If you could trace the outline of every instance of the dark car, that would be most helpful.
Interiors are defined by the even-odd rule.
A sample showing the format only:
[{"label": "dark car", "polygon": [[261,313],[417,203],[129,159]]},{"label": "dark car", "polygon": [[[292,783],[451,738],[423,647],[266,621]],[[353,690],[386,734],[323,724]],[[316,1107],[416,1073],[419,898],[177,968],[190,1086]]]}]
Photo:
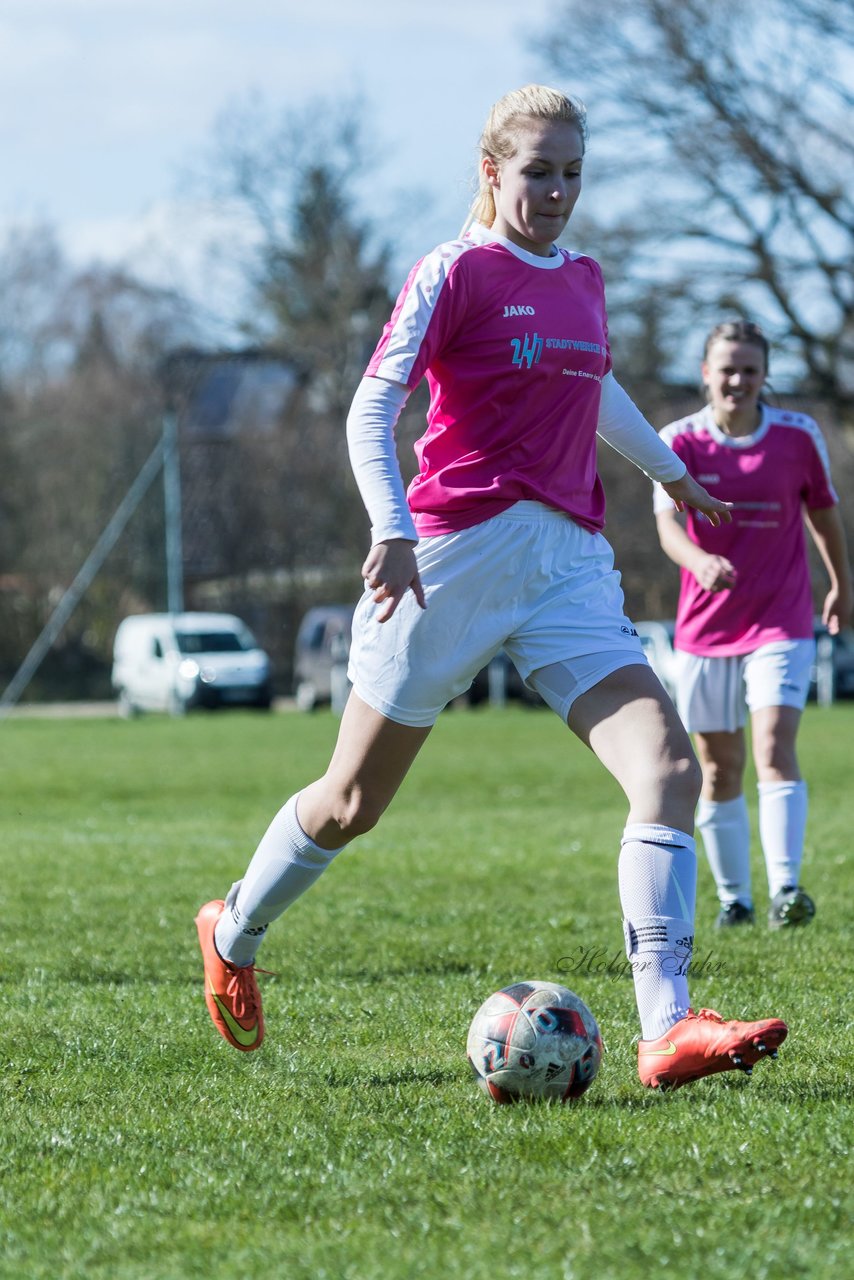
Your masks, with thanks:
[{"label": "dark car", "polygon": [[355,605],[333,604],[311,608],[304,616],[297,632],[294,667],[295,673],[295,698],[299,710],[310,711],[319,706],[332,704],[340,709],[346,696],[347,684],[346,672],[351,638],[351,628]]},{"label": "dark car", "polygon": [[[341,711],[348,692],[347,670],[354,605],[333,604],[311,608],[304,616],[297,632],[295,656],[295,699],[299,710],[309,711],[321,706],[331,705]],[[469,690],[460,695],[459,702],[474,706],[482,704],[499,705],[511,700],[534,706],[545,706],[539,695],[525,685],[512,663],[504,652],[500,651],[488,666],[478,673]]]},{"label": "dark car", "polygon": [[847,630],[836,636],[831,636],[822,622],[817,619],[815,623],[816,656],[811,672],[809,699],[825,705],[837,699],[854,698],[854,632]]},{"label": "dark car", "polygon": [[515,701],[527,706],[536,707],[543,707],[547,705],[538,693],[525,684],[513,663],[504,650],[500,650],[490,663],[477,674],[468,691],[460,696],[460,700],[474,706],[485,704],[498,707],[509,701]]}]

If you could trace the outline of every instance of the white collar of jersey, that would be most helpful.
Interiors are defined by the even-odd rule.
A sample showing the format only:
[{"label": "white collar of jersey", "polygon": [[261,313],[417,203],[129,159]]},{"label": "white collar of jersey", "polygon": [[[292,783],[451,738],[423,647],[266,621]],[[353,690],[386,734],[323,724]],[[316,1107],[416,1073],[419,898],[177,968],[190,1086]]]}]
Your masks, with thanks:
[{"label": "white collar of jersey", "polygon": [[528,252],[507,239],[495,233],[489,228],[478,222],[473,222],[466,232],[466,237],[477,243],[482,244],[496,243],[504,247],[520,260],[527,264],[540,269],[552,270],[561,267],[565,260],[564,253],[553,245],[554,251],[548,258]]},{"label": "white collar of jersey", "polygon": [[738,449],[748,448],[755,445],[762,439],[769,429],[771,421],[771,411],[765,403],[760,401],[759,406],[761,416],[760,423],[756,430],[748,435],[733,437],[724,432],[715,422],[711,405],[706,405],[701,412],[700,416],[704,426],[716,442],[727,447]]}]

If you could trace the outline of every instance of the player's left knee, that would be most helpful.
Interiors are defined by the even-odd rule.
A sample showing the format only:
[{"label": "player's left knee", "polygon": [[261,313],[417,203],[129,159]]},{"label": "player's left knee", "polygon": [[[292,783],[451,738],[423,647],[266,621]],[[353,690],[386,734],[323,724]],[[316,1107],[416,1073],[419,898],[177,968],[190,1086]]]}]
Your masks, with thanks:
[{"label": "player's left knee", "polygon": [[702,771],[694,755],[674,757],[662,757],[649,760],[647,769],[633,778],[632,787],[628,792],[630,801],[646,808],[651,801],[659,810],[692,812],[698,802],[702,785]]},{"label": "player's left knee", "polygon": [[670,762],[668,772],[668,790],[679,797],[681,801],[695,806],[699,799],[703,781],[702,769],[696,757],[692,754],[679,757],[676,761]]},{"label": "player's left knee", "polygon": [[342,839],[349,841],[372,830],[377,824],[386,806],[379,797],[358,787],[350,787],[339,796],[334,807],[334,819],[338,825]]}]

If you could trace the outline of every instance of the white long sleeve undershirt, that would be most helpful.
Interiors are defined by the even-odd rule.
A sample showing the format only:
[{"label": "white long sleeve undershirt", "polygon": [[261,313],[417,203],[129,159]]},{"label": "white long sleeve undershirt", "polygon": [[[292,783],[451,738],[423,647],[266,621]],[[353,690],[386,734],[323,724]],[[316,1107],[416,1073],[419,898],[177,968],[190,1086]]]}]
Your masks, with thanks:
[{"label": "white long sleeve undershirt", "polygon": [[355,479],[370,520],[372,545],[392,539],[404,539],[417,544],[418,537],[406,499],[405,490],[396,452],[394,434],[397,422],[410,393],[406,386],[377,377],[364,377],[357,389],[348,415],[346,427],[349,455]]},{"label": "white long sleeve undershirt", "polygon": [[[372,544],[399,538],[416,543],[418,537],[408,505],[395,447],[395,428],[410,393],[406,386],[377,377],[365,377],[357,389],[347,419],[347,439],[351,464],[358,488],[370,519]],[[680,479],[686,472],[685,465],[660,437],[610,372],[603,380],[597,432],[603,440],[641,469],[651,479],[665,484]]]},{"label": "white long sleeve undershirt", "polygon": [[664,442],[612,374],[608,373],[603,379],[597,433],[608,445],[630,460],[652,480],[662,483],[669,483],[681,479],[687,469],[684,463]]}]

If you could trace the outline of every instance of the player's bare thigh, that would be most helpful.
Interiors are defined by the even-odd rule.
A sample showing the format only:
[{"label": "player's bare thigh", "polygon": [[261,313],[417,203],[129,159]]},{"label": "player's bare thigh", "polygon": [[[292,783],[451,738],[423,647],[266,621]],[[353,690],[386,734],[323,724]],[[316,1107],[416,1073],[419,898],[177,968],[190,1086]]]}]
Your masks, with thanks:
[{"label": "player's bare thigh", "polygon": [[576,699],[567,718],[570,729],[589,746],[622,787],[630,803],[629,822],[668,824],[689,833],[693,831],[694,812],[702,776],[689,739],[673,704],[653,672],[646,665],[623,666]]},{"label": "player's bare thigh", "polygon": [[323,848],[338,848],[374,826],[395,795],[431,729],[408,726],[392,721],[371,707],[351,691],[341,719],[337,742],[325,776],[301,790],[296,811],[300,824],[307,835]]}]

